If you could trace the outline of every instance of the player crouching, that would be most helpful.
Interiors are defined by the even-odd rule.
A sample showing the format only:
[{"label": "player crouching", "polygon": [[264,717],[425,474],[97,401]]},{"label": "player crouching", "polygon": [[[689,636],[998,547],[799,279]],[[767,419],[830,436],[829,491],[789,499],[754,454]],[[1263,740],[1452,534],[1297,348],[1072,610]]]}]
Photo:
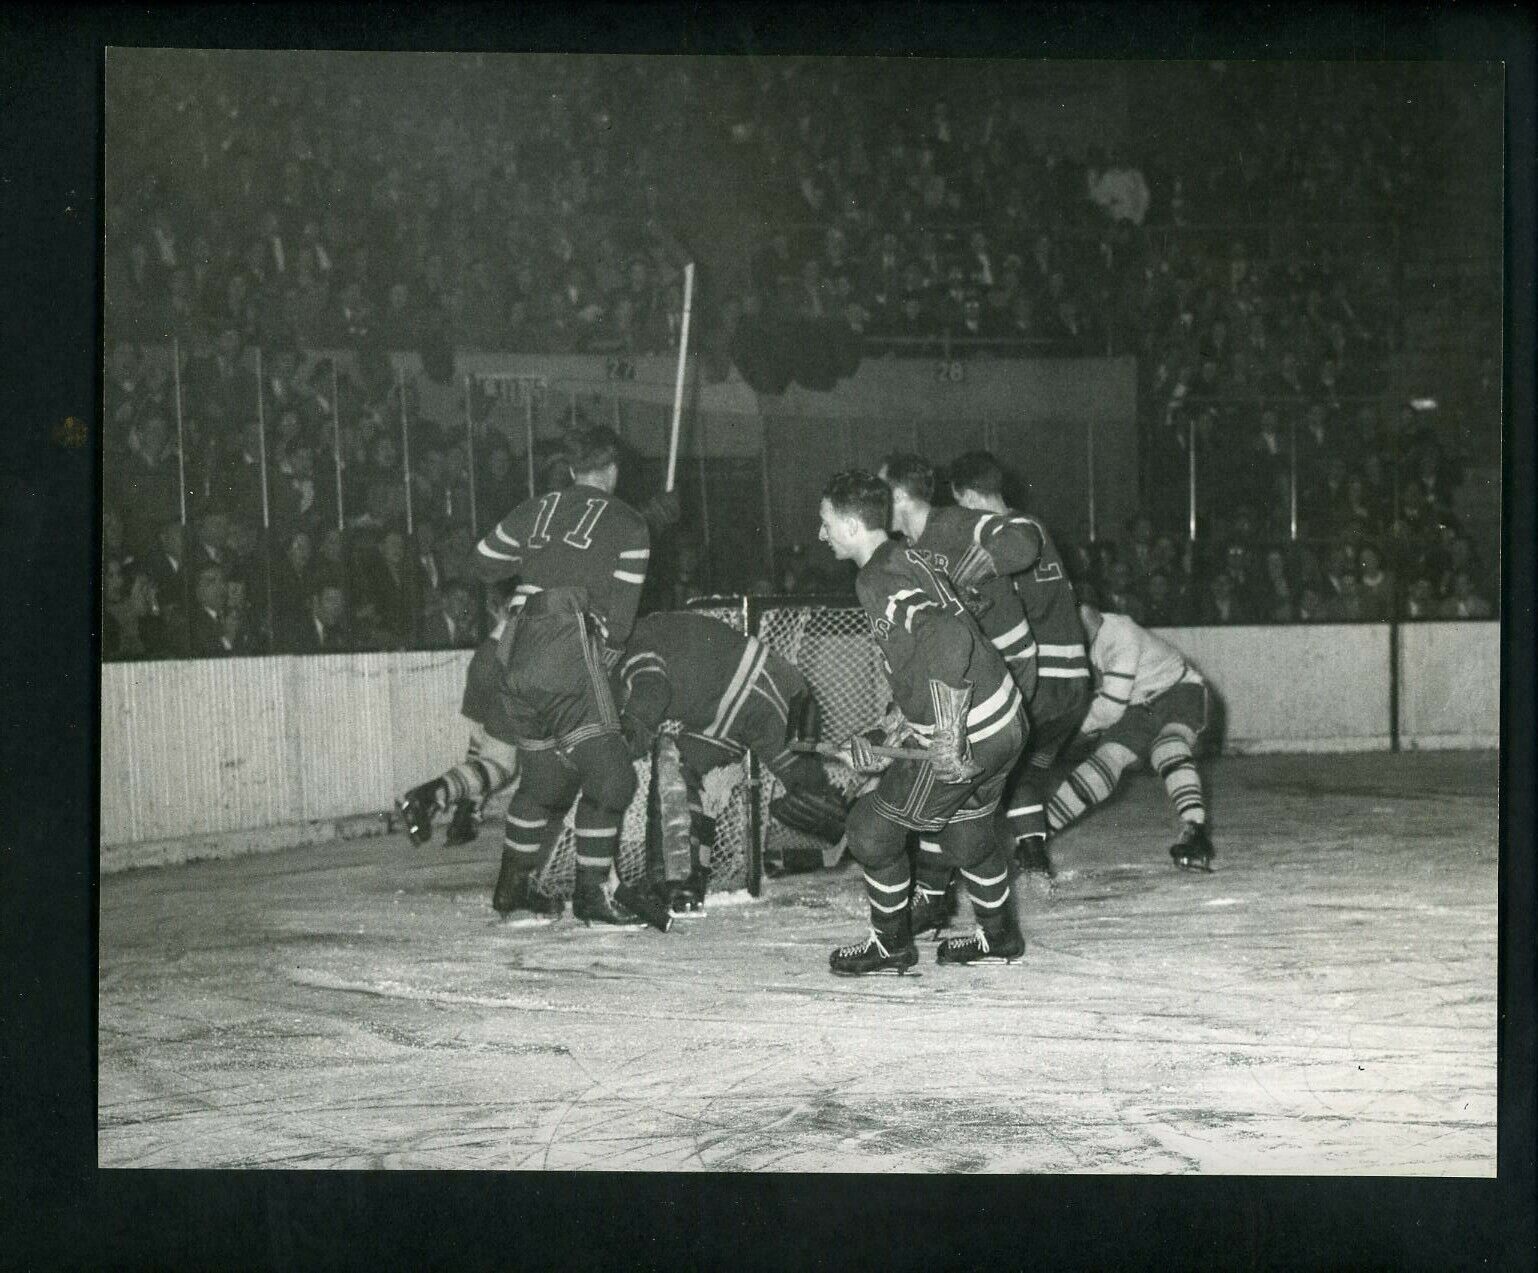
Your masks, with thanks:
[{"label": "player crouching", "polygon": [[1008,854],[992,833],[993,814],[1027,737],[1020,693],[1000,656],[967,613],[951,586],[919,553],[890,541],[891,493],[876,474],[851,469],[833,476],[821,498],[819,538],[839,557],[859,565],[856,589],[881,654],[899,719],[891,716],[883,751],[909,733],[928,745],[911,760],[881,756],[863,734],[849,740],[851,767],[881,776],[874,789],[861,796],[850,813],[847,832],[851,856],[863,866],[872,925],[867,939],[833,950],[829,967],[835,975],[903,974],[917,962],[909,900],[913,884],[906,847],[910,831],[933,840],[948,865],[961,869],[979,926],[972,936],[942,940],[936,956],[941,965],[1013,962],[1025,953],[1010,891]]},{"label": "player crouching", "polygon": [[395,801],[395,809],[415,845],[431,842],[436,815],[453,809],[444,843],[450,847],[476,840],[480,812],[486,800],[508,787],[517,777],[517,752],[510,739],[510,724],[499,709],[498,684],[499,673],[498,648],[507,625],[507,606],[514,593],[510,583],[490,590],[486,607],[493,626],[487,639],[478,644],[467,669],[461,713],[472,726],[465,760],[431,780],[410,789]]},{"label": "player crouching", "polygon": [[1208,689],[1203,680],[1176,649],[1125,616],[1080,606],[1098,689],[1080,731],[1083,737],[1097,739],[1093,752],[1070,773],[1048,802],[1048,824],[1054,835],[1112,796],[1124,771],[1146,761],[1160,776],[1183,828],[1180,840],[1169,851],[1178,867],[1210,872],[1214,851],[1207,831],[1205,799],[1193,752],[1208,719]]},{"label": "player crouching", "polygon": [[701,914],[710,874],[710,848],[715,843],[716,823],[704,811],[702,796],[705,774],[741,760],[750,749],[786,789],[770,806],[770,814],[787,826],[835,843],[843,836],[845,804],[814,757],[791,750],[792,743],[815,732],[815,702],[806,679],[794,665],[759,641],[710,616],[689,612],[658,612],[638,619],[617,673],[616,700],[623,704],[619,721],[634,758],[651,755],[663,721],[672,719],[682,727],[675,743],[665,737],[658,750],[657,783],[664,844],[663,865],[671,908],[675,916]]}]

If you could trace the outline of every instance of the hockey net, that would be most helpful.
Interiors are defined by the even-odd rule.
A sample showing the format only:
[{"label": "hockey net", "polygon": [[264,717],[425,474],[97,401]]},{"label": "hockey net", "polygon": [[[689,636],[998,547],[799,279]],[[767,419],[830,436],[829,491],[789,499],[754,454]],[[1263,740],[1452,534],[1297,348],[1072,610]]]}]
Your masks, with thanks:
[{"label": "hockey net", "polygon": [[[820,740],[842,744],[856,730],[875,724],[890,698],[879,654],[862,611],[841,598],[713,597],[690,602],[689,609],[715,617],[740,631],[750,632],[797,667],[805,676],[818,703]],[[772,821],[768,805],[783,789],[776,778],[750,757],[707,774],[702,795],[703,812],[715,819],[716,831],[711,851],[711,893],[745,891],[758,897],[767,864],[771,872],[792,853],[816,854],[828,848],[823,842]],[[615,869],[627,883],[646,874],[649,824],[653,821],[653,766],[650,760],[636,761],[637,791],[622,825]],[[549,896],[570,897],[575,881],[576,836],[571,814],[536,887]],[[840,762],[823,761],[831,782],[848,796],[856,792],[861,780]]]}]

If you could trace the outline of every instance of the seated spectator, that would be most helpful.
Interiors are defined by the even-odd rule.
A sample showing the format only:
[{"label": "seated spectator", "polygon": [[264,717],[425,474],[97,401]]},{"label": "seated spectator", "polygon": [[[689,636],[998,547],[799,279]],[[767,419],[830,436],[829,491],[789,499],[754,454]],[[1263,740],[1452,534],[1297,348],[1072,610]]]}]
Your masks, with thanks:
[{"label": "seated spectator", "polygon": [[1393,574],[1382,567],[1378,550],[1369,544],[1361,548],[1358,559],[1360,588],[1364,617],[1376,621],[1391,619],[1395,612],[1395,580]]},{"label": "seated spectator", "polygon": [[363,604],[371,604],[390,649],[410,644],[415,636],[417,616],[421,606],[421,589],[407,556],[406,537],[400,530],[386,530],[375,548],[364,557],[355,584],[360,612]]},{"label": "seated spectator", "polygon": [[1441,617],[1441,608],[1443,603],[1438,600],[1433,582],[1426,575],[1418,575],[1413,579],[1406,593],[1403,609],[1403,617],[1408,620],[1425,620]]},{"label": "seated spectator", "polygon": [[347,550],[347,541],[343,532],[335,527],[329,527],[322,533],[312,566],[311,585],[312,592],[326,586],[334,586],[345,591],[351,571]]},{"label": "seated spectator", "polygon": [[1100,608],[1117,613],[1125,614],[1139,624],[1146,623],[1146,610],[1142,596],[1134,585],[1132,567],[1125,558],[1117,557],[1110,565],[1104,589],[1101,594]]},{"label": "seated spectator", "polygon": [[294,652],[303,648],[309,616],[309,601],[313,588],[312,564],[314,556],[313,541],[308,531],[298,530],[287,536],[280,555],[273,565],[272,584],[272,636],[274,649],[279,652]]},{"label": "seated spectator", "polygon": [[1146,599],[1144,623],[1150,627],[1171,626],[1182,626],[1186,621],[1182,597],[1177,592],[1169,575],[1161,572],[1153,572],[1146,577]]},{"label": "seated spectator", "polygon": [[1295,614],[1293,585],[1288,576],[1285,552],[1279,548],[1271,548],[1265,554],[1265,571],[1266,619],[1271,622],[1286,623],[1293,621]]},{"label": "seated spectator", "polygon": [[438,604],[428,614],[424,624],[422,647],[428,649],[472,648],[480,639],[476,624],[476,606],[471,588],[463,580],[447,583],[438,599]]},{"label": "seated spectator", "polygon": [[347,608],[346,595],[339,585],[323,582],[310,597],[310,619],[304,630],[299,653],[326,653],[347,652],[352,644],[346,621]]},{"label": "seated spectator", "polygon": [[1226,572],[1220,571],[1209,580],[1197,621],[1204,625],[1223,625],[1244,623],[1248,620],[1236,595],[1233,578]]},{"label": "seated spectator", "polygon": [[249,625],[247,605],[241,604],[228,604],[221,617],[220,645],[222,655],[233,657],[253,655],[260,652],[258,643]]},{"label": "seated spectator", "polygon": [[199,567],[194,578],[194,602],[187,616],[187,658],[216,657],[223,653],[222,639],[223,627],[222,613],[225,607],[227,579],[224,567],[212,562]]},{"label": "seated spectator", "polygon": [[1298,623],[1326,623],[1338,621],[1335,610],[1327,603],[1321,590],[1314,584],[1301,585],[1296,612]]},{"label": "seated spectator", "polygon": [[104,660],[132,660],[165,657],[173,652],[158,601],[155,584],[149,573],[141,568],[125,573],[118,567],[115,584],[110,568],[106,582],[106,601],[103,623],[102,653]]},{"label": "seated spectator", "polygon": [[1493,612],[1491,604],[1476,592],[1471,573],[1465,569],[1455,573],[1451,592],[1441,603],[1438,609],[1438,616],[1445,619],[1489,619]]},{"label": "seated spectator", "polygon": [[1339,621],[1350,622],[1358,622],[1371,618],[1363,599],[1359,577],[1354,570],[1339,577],[1339,592],[1334,601],[1334,612]]}]

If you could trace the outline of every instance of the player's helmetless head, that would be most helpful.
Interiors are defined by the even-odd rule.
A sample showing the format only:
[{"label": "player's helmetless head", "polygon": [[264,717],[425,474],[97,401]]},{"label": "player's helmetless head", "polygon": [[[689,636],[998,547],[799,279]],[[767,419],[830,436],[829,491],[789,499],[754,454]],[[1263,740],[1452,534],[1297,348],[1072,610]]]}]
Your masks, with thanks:
[{"label": "player's helmetless head", "polygon": [[932,466],[919,455],[909,452],[893,452],[883,462],[878,474],[891,490],[892,518],[890,529],[900,532],[912,540],[922,533],[934,496],[935,476]]},{"label": "player's helmetless head", "polygon": [[1008,510],[1004,495],[1004,474],[1001,466],[989,452],[980,450],[965,453],[950,464],[948,474],[953,496],[959,505],[970,510],[1003,513]]},{"label": "player's helmetless head", "polygon": [[575,482],[613,493],[617,485],[622,446],[620,440],[613,430],[602,425],[573,433],[568,441],[566,458]]},{"label": "player's helmetless head", "polygon": [[862,566],[879,545],[886,541],[891,520],[891,492],[878,475],[862,470],[846,470],[834,475],[825,487],[819,508],[819,539],[828,545],[839,560],[852,560]]}]

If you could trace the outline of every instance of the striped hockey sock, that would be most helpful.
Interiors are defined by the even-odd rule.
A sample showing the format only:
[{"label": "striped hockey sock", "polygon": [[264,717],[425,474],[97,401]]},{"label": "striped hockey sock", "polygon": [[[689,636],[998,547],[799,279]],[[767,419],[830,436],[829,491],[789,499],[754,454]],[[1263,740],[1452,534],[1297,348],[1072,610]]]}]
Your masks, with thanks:
[{"label": "striped hockey sock", "polygon": [[978,925],[987,933],[996,934],[1004,928],[1007,922],[1006,909],[1011,901],[1008,861],[1002,849],[994,849],[979,863],[961,871]]},{"label": "striped hockey sock", "polygon": [[512,774],[495,760],[484,756],[477,756],[468,759],[443,774],[440,779],[440,808],[465,799],[481,801],[505,787],[512,779]]},{"label": "striped hockey sock", "polygon": [[908,863],[904,857],[899,856],[896,860],[878,867],[865,867],[864,878],[872,926],[882,936],[884,943],[891,942],[904,946],[910,939],[908,897],[912,884]]},{"label": "striped hockey sock", "polygon": [[600,885],[610,871],[618,847],[620,815],[612,810],[602,808],[583,798],[578,801],[574,822],[577,841],[577,874],[579,883],[592,882],[595,878]]},{"label": "striped hockey sock", "polygon": [[1164,734],[1155,740],[1150,755],[1150,762],[1163,781],[1170,799],[1181,821],[1188,824],[1203,825],[1207,819],[1203,789],[1189,742],[1181,734]]},{"label": "striped hockey sock", "polygon": [[1069,774],[1047,803],[1047,826],[1055,833],[1070,825],[1095,806],[1107,801],[1116,788],[1123,771],[1135,759],[1127,749],[1116,744],[1102,744]]},{"label": "striped hockey sock", "polygon": [[1042,793],[1043,771],[1033,766],[1028,766],[1026,772],[1019,776],[1006,805],[1006,820],[1012,839],[1016,842],[1033,837],[1040,837],[1044,842],[1048,829]]},{"label": "striped hockey sock", "polygon": [[554,836],[549,834],[552,822],[548,812],[536,806],[522,806],[515,799],[506,816],[504,842],[504,857],[511,857],[517,868],[532,874],[543,868],[545,859],[554,843]]}]

